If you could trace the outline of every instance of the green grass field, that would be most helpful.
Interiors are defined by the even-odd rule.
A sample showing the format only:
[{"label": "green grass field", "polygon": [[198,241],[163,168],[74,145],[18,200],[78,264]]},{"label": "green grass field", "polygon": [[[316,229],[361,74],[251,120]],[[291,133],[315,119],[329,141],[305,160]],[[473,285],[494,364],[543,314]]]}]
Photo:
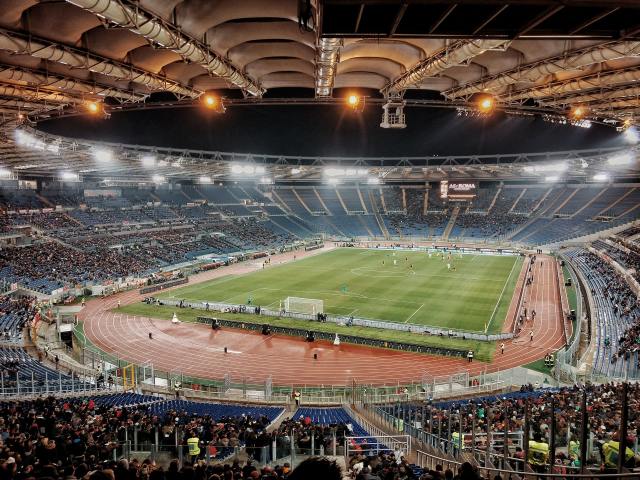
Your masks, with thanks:
[{"label": "green grass field", "polygon": [[509,256],[454,255],[450,260],[456,271],[447,271],[447,261],[421,252],[397,252],[394,257],[391,251],[338,249],[333,251],[282,265],[269,267],[244,275],[226,277],[177,289],[158,296],[162,298],[243,304],[251,298],[252,304],[275,309],[280,308],[280,302],[288,296],[322,299],[327,313],[472,331],[484,331],[485,324],[489,324],[489,333],[500,332],[511,300],[522,262],[521,257]]}]

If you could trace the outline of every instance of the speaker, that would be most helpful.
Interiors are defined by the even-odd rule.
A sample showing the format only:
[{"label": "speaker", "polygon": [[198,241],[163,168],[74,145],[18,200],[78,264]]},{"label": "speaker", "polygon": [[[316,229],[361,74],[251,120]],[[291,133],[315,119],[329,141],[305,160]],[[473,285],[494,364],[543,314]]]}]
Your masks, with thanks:
[{"label": "speaker", "polygon": [[211,325],[213,330],[216,330],[220,328],[220,324],[219,324],[217,319],[214,318]]},{"label": "speaker", "polygon": [[265,335],[270,335],[271,331],[270,330],[270,326],[268,324],[264,324],[262,328],[262,334]]},{"label": "speaker", "polygon": [[315,361],[316,360],[317,360],[318,357],[317,353],[314,353],[313,357]]},{"label": "speaker", "polygon": [[572,280],[571,278],[567,278],[565,282],[565,286],[572,286]]},{"label": "speaker", "polygon": [[306,341],[310,342],[314,342],[315,340],[315,336],[313,331],[308,331],[306,337]]}]

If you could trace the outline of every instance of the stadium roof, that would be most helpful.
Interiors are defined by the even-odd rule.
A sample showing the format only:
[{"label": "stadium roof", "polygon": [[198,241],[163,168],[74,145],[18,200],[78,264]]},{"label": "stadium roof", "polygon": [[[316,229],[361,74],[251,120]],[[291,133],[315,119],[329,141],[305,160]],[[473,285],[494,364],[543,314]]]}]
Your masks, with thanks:
[{"label": "stadium roof", "polygon": [[370,184],[437,181],[445,179],[524,181],[542,182],[571,181],[583,182],[600,181],[598,175],[606,174],[606,181],[637,181],[639,173],[637,158],[640,154],[640,145],[583,150],[487,155],[400,157],[337,157],[269,155],[229,152],[209,151],[97,142],[48,134],[27,126],[22,126],[13,134],[0,139],[0,156],[4,165],[0,172],[2,178],[41,178],[76,181],[87,180],[116,184],[124,182],[128,184],[178,182],[246,181],[259,183],[320,182],[333,178],[333,183],[366,183]]},{"label": "stadium roof", "polygon": [[112,105],[149,103],[159,94],[173,94],[177,100],[196,99],[205,91],[218,90],[231,97],[259,98],[278,95],[282,88],[303,89],[309,98],[328,99],[340,88],[364,89],[379,97],[425,91],[446,102],[464,102],[481,93],[494,95],[498,103],[513,109],[536,106],[563,113],[576,104],[587,107],[589,116],[601,120],[634,120],[640,112],[640,2],[633,0],[604,1],[592,0],[448,0],[139,0],[0,0],[0,114],[7,118],[29,113],[34,117],[80,108],[90,100],[103,100]]}]

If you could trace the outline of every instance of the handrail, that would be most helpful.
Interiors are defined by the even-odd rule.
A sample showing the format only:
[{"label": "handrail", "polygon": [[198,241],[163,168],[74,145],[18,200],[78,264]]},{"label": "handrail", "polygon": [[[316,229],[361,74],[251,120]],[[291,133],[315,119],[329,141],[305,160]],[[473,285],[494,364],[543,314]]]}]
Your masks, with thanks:
[{"label": "handrail", "polygon": [[[587,479],[603,479],[638,478],[639,472],[608,473],[596,472],[598,473],[582,473],[578,474],[566,473],[536,473],[528,474],[532,477],[536,477],[539,479],[578,479],[582,478]],[[463,463],[457,460],[453,460],[420,450],[416,451],[418,465],[423,468],[436,469],[431,467],[437,464],[442,465],[447,468],[451,466],[459,466]],[[481,466],[476,467],[487,474],[491,474],[488,478],[498,475],[508,478],[516,472],[512,470],[501,469],[493,467]]]}]

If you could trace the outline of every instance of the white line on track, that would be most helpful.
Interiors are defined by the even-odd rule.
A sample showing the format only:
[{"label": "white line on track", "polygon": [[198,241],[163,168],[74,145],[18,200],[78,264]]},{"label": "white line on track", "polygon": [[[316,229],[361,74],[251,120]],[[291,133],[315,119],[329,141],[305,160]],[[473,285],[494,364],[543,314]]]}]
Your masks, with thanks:
[{"label": "white line on track", "polygon": [[[485,332],[489,329],[501,300],[503,296],[509,281],[514,271],[515,267],[518,264],[517,257],[512,266],[512,268],[505,282],[501,292],[496,303],[491,316],[487,324]],[[526,258],[524,261],[527,262]],[[526,275],[525,280],[526,282]]]}]

